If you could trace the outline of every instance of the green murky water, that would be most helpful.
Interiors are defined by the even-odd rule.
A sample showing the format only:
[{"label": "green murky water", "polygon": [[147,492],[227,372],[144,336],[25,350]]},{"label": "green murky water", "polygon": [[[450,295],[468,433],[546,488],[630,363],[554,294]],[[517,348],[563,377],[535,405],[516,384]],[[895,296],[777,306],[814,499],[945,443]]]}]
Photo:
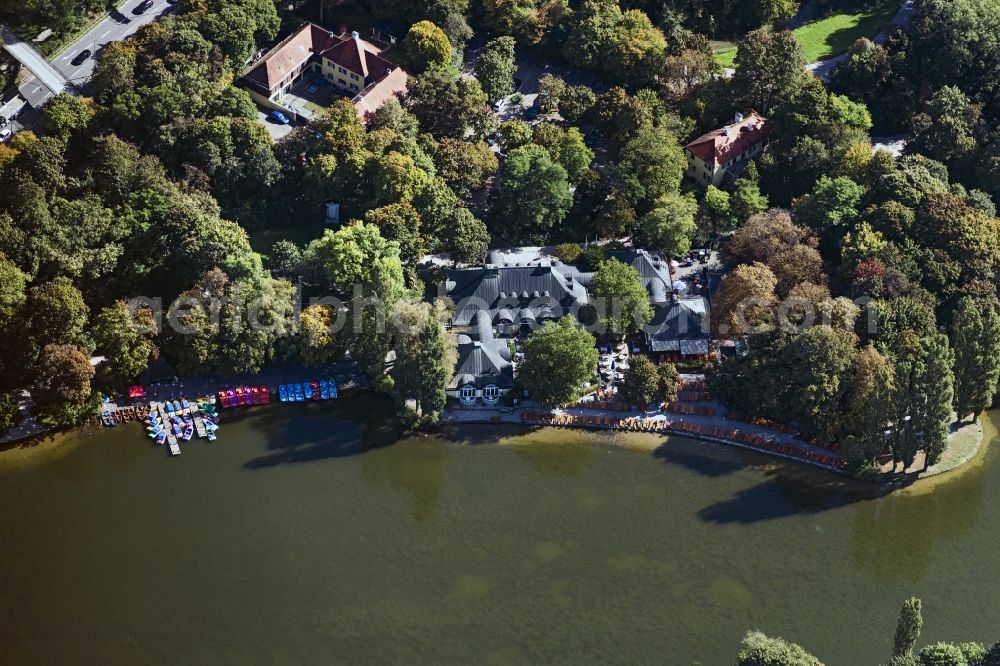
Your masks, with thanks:
[{"label": "green murky water", "polygon": [[[1000,465],[994,444],[971,469],[927,489],[874,498],[869,488],[793,465],[690,440],[557,431],[507,432],[501,446],[493,442],[497,430],[474,426],[451,439],[403,439],[372,424],[362,429],[337,414],[362,414],[380,424],[384,406],[361,400],[342,404],[272,406],[225,418],[218,443],[191,442],[178,460],[144,444],[136,427],[71,438],[27,455],[17,450],[0,453],[0,653],[7,664],[155,664],[590,663],[731,664],[741,635],[750,627],[796,639],[832,666],[875,664],[887,659],[895,617],[903,598],[915,594],[924,598],[924,641],[1000,639]],[[623,441],[660,447],[654,451],[616,446]]]}]

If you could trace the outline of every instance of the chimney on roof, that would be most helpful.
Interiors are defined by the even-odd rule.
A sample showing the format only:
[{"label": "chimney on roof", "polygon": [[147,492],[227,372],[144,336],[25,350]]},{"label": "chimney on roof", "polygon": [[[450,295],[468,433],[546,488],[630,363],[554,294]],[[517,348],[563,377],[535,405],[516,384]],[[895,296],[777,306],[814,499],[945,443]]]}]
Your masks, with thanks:
[{"label": "chimney on roof", "polygon": [[359,40],[360,36],[358,32],[356,31],[352,31],[351,34],[352,39],[357,40]]},{"label": "chimney on roof", "polygon": [[743,116],[741,113],[737,112],[735,114],[735,123],[738,124],[743,120]]},{"label": "chimney on roof", "polygon": [[732,127],[728,125],[724,127],[724,133],[728,140],[733,138],[733,132]]}]

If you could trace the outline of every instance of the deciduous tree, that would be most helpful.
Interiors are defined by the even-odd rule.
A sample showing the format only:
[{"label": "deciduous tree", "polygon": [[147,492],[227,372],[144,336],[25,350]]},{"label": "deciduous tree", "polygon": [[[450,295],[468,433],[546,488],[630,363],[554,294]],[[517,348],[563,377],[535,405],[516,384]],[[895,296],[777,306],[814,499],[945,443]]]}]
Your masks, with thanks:
[{"label": "deciduous tree", "polygon": [[516,69],[515,58],[515,43],[513,38],[509,36],[501,36],[488,41],[483,52],[476,63],[474,72],[490,102],[495,102],[513,92],[514,84],[514,74]]},{"label": "deciduous tree", "polygon": [[546,322],[543,327],[531,333],[524,343],[524,360],[518,368],[518,378],[534,399],[546,404],[566,404],[577,400],[582,393],[584,384],[593,378],[597,370],[598,354],[593,335],[579,328],[572,317],[567,316],[556,322]]},{"label": "deciduous tree", "polygon": [[424,20],[413,24],[405,36],[403,45],[409,60],[410,66],[415,72],[422,72],[430,68],[446,66],[450,63],[452,54],[452,46],[446,34],[436,25],[430,21]]},{"label": "deciduous tree", "polygon": [[653,314],[648,295],[642,284],[638,271],[630,265],[623,263],[612,257],[601,264],[591,281],[591,288],[596,298],[601,301],[598,307],[605,333],[615,338],[620,338],[628,333],[641,331],[651,318]]},{"label": "deciduous tree", "polygon": [[960,419],[972,413],[974,423],[978,418],[979,414],[990,407],[1000,379],[1000,316],[994,303],[982,301],[967,296],[961,299],[953,317],[953,339],[955,354],[955,365],[954,370],[956,411]]}]

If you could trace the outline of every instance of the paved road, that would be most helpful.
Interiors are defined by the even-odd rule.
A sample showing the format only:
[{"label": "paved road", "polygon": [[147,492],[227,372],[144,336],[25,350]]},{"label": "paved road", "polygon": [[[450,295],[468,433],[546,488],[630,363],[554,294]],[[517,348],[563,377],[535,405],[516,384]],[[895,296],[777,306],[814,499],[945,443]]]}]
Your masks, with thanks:
[{"label": "paved road", "polygon": [[[104,19],[52,58],[52,65],[74,85],[82,86],[89,80],[101,51],[107,44],[125,39],[136,32],[141,26],[152,22],[174,9],[166,0],[155,0],[153,6],[141,13],[135,13],[142,0],[127,0],[115,9]],[[73,59],[85,49],[90,49],[91,55],[78,64],[74,64]]]},{"label": "paved road", "polygon": [[0,34],[3,40],[5,50],[17,60],[37,78],[41,84],[47,88],[54,94],[62,92],[75,92],[70,82],[59,72],[55,69],[29,44],[23,41],[6,26],[0,26]]}]

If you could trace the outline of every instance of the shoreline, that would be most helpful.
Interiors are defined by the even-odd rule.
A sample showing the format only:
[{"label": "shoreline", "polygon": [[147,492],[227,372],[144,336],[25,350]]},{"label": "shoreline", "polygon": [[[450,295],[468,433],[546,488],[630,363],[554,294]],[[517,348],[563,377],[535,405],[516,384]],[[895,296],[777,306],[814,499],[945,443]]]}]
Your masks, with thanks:
[{"label": "shoreline", "polygon": [[[690,440],[703,441],[748,451],[790,462],[802,464],[848,478],[880,486],[901,489],[911,489],[933,479],[937,482],[946,481],[959,475],[951,473],[972,468],[971,462],[981,459],[986,449],[984,421],[993,426],[989,411],[985,412],[976,423],[966,423],[949,434],[949,445],[940,462],[925,471],[911,472],[899,472],[891,477],[887,472],[877,476],[856,475],[847,470],[838,468],[807,459],[757,447],[746,443],[715,436],[675,430],[644,431],[579,424],[572,425],[532,423],[502,417],[502,413],[485,410],[477,410],[492,416],[471,417],[464,410],[446,409],[440,426],[456,429],[466,426],[514,426],[527,431],[543,429],[622,433],[629,435],[646,435],[659,439],[657,445],[634,447],[620,442],[615,445],[652,451],[668,437],[683,437]],[[948,461],[948,455],[959,436],[972,431],[974,444],[962,447],[956,459]],[[461,418],[453,419],[458,413],[463,413]],[[746,425],[734,421],[733,426]],[[517,411],[506,416],[520,415]],[[446,419],[451,414],[453,420]],[[915,462],[911,469],[919,464]]]},{"label": "shoreline", "polygon": [[[994,438],[998,430],[988,410],[974,423],[966,423],[949,434],[949,445],[938,464],[926,471],[865,476],[809,459],[722,437],[676,429],[636,430],[581,423],[567,424],[535,423],[522,420],[520,411],[505,413],[494,410],[446,409],[439,426],[442,430],[455,431],[465,426],[492,426],[513,427],[525,434],[550,429],[629,434],[628,441],[614,442],[616,446],[653,451],[670,437],[682,437],[748,451],[834,473],[844,477],[885,487],[900,489],[929,486],[928,481],[945,482],[958,476],[957,472],[974,468],[983,458],[987,433]],[[51,456],[62,455],[101,432],[101,426],[87,424],[79,427],[51,431],[0,445],[0,470],[39,464]],[[745,423],[733,421],[729,424],[734,427],[747,427]],[[499,444],[505,438],[498,433],[494,441]],[[420,431],[412,433],[425,436],[432,433]],[[648,444],[640,441],[647,435]],[[72,446],[62,446],[69,441]]]}]

